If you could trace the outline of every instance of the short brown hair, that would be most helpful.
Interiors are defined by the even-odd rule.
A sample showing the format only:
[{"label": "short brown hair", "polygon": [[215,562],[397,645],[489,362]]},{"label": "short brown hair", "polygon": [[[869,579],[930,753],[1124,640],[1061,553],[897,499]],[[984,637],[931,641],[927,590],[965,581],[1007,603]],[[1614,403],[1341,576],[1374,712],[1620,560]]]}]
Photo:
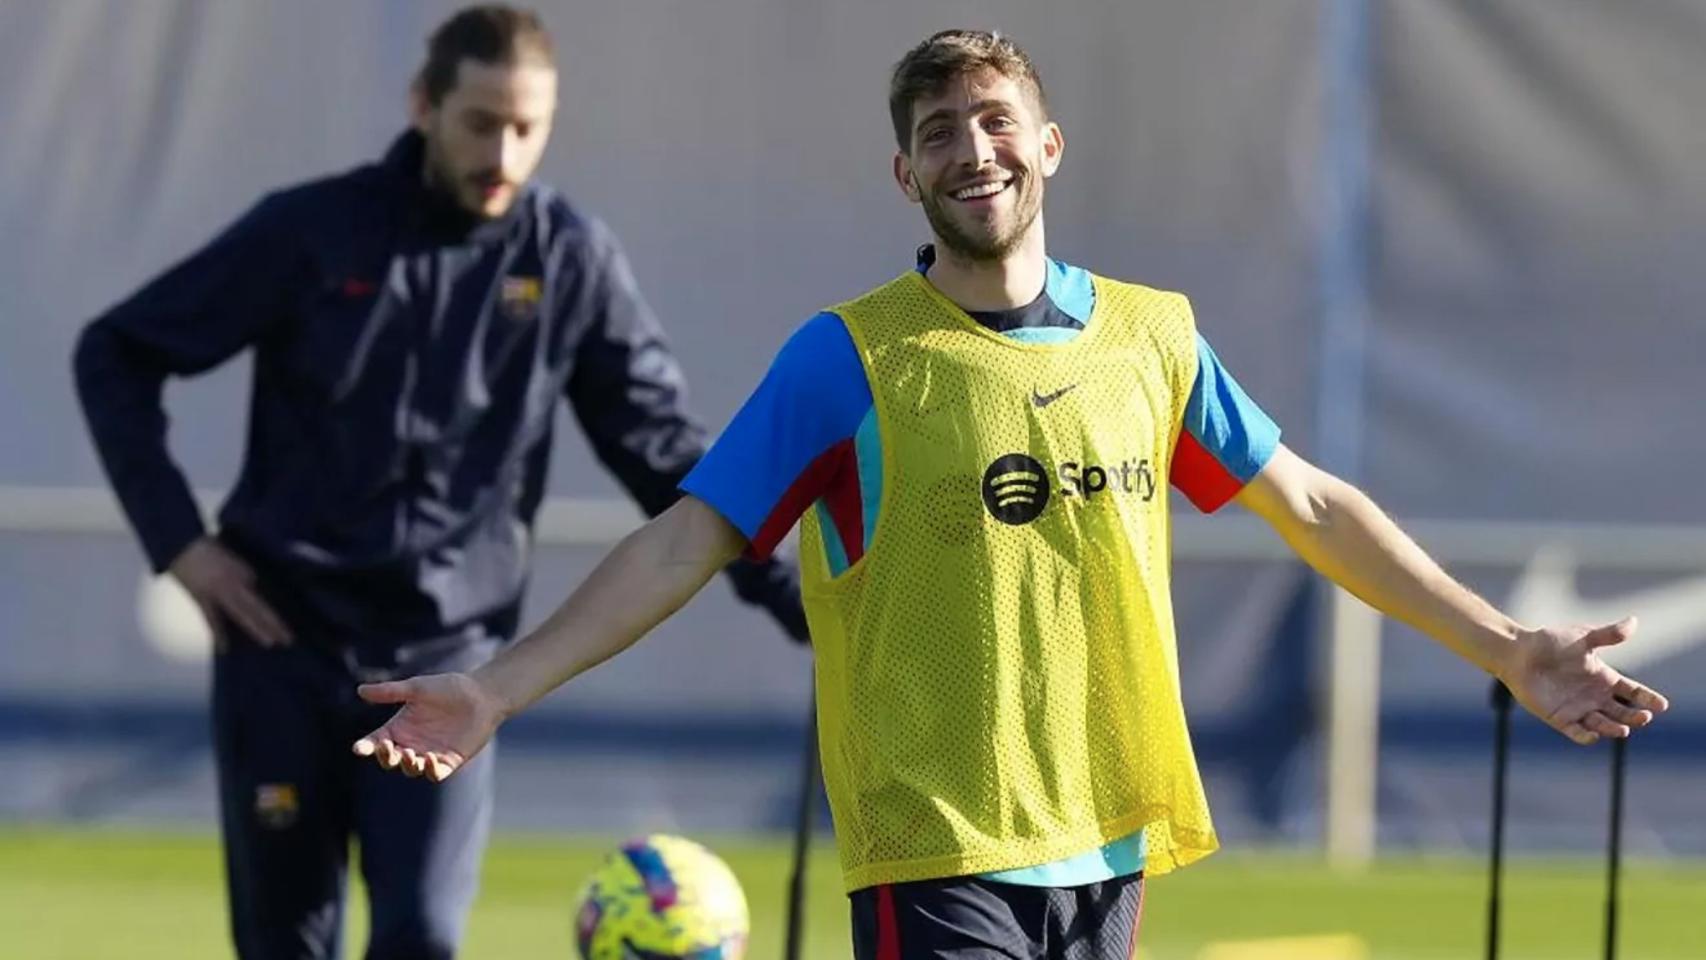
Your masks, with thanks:
[{"label": "short brown hair", "polygon": [[966,30],[944,30],[933,35],[907,52],[894,67],[889,88],[889,108],[898,144],[903,153],[910,150],[913,105],[920,99],[940,94],[951,81],[968,73],[989,68],[1018,83],[1031,97],[1040,117],[1047,119],[1047,103],[1040,80],[1029,56],[1013,41],[997,32]]},{"label": "short brown hair", "polygon": [[439,26],[429,38],[427,59],[415,79],[430,104],[437,105],[454,88],[461,62],[469,59],[489,65],[517,63],[526,57],[552,64],[554,52],[551,36],[535,11],[499,4],[487,4],[463,9]]}]

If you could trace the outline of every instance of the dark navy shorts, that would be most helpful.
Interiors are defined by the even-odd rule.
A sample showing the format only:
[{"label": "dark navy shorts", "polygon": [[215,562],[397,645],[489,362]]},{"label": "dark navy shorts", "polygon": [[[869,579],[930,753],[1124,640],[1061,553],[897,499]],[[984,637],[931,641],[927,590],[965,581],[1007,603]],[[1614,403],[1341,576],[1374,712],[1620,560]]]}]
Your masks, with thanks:
[{"label": "dark navy shorts", "polygon": [[1142,905],[1143,880],[1142,873],[1075,887],[1033,887],[965,877],[876,886],[855,891],[850,897],[855,960],[1128,960],[1134,953]]},{"label": "dark navy shorts", "polygon": [[[359,867],[369,893],[371,932],[366,958],[428,960],[453,957],[474,897],[491,812],[493,748],[487,748],[442,785],[407,777],[351,755],[351,743],[385,721],[396,707],[368,705],[354,694],[358,680],[380,677],[342,656],[302,644],[270,651],[234,634],[227,651],[214,658],[212,712],[232,935],[241,960],[338,957],[351,840],[360,851]],[[436,647],[390,675],[470,669],[489,657],[497,641]]]}]

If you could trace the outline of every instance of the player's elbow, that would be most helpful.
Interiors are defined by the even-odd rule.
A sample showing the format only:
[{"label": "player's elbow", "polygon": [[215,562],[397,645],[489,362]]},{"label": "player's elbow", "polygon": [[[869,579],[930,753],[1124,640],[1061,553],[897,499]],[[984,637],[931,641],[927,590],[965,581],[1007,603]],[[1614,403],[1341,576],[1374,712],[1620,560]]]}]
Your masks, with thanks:
[{"label": "player's elbow", "polygon": [[1347,510],[1353,509],[1359,499],[1367,499],[1350,483],[1311,465],[1309,469],[1313,475],[1298,494],[1296,509],[1302,522],[1314,530],[1327,530],[1334,526],[1345,514]]},{"label": "player's elbow", "polygon": [[1240,495],[1239,501],[1278,529],[1290,539],[1297,536],[1316,536],[1333,526],[1348,496],[1354,494],[1354,488],[1304,459],[1282,445],[1266,465]]}]

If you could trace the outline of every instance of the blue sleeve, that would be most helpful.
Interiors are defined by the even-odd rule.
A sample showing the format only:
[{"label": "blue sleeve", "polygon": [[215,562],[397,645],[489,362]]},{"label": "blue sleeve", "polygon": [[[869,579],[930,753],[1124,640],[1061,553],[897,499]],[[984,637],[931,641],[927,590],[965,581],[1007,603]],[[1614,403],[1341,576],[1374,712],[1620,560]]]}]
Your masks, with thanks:
[{"label": "blue sleeve", "polygon": [[682,485],[682,490],[711,505],[748,538],[753,556],[767,556],[803,513],[849,470],[854,469],[853,441],[860,424],[873,404],[863,365],[842,319],[831,313],[820,313],[798,329],[781,349],[764,379]]},{"label": "blue sleeve", "polygon": [[1234,497],[1268,462],[1279,445],[1280,430],[1271,418],[1250,398],[1222,364],[1208,342],[1197,335],[1197,371],[1171,467],[1171,483],[1204,512],[1212,512]]}]

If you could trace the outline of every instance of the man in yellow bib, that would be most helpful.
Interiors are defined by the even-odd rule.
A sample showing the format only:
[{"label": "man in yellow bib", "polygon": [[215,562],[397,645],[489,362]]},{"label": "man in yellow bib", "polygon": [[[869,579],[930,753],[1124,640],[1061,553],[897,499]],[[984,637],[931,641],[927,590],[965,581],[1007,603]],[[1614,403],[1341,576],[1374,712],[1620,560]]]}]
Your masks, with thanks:
[{"label": "man in yellow bib", "polygon": [[1594,651],[1631,635],[1633,620],[1591,629],[1527,629],[1447,576],[1362,493],[1295,456],[1198,335],[1185,297],[1096,276],[1046,257],[1041,209],[1045,180],[1059,169],[1064,143],[1029,58],[1009,40],[987,32],[947,31],[913,48],[894,69],[889,100],[899,147],[892,172],[903,194],[922,206],[934,236],[911,272],[809,320],[782,350],[766,379],[683,486],[683,500],[619,544],[546,624],[477,671],[363,686],[363,697],[402,708],[354,748],[385,766],[441,780],[479,751],[506,717],[639,639],[743,550],[763,556],[801,520],[803,592],[816,654],[820,745],[860,958],[1129,958],[1140,912],[1143,880],[1206,856],[1217,844],[1183,716],[1170,600],[1168,482],[1206,511],[1234,499],[1269,522],[1316,570],[1503,680],[1523,705],[1578,744],[1628,735],[1668,707],[1665,698],[1605,665]]}]

